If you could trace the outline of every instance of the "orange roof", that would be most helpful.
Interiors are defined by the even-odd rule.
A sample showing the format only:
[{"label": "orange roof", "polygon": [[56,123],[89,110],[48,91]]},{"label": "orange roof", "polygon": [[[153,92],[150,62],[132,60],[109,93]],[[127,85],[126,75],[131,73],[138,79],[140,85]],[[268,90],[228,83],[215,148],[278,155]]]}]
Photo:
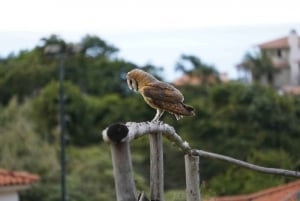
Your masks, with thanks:
[{"label": "orange roof", "polygon": [[300,180],[296,180],[296,181],[286,184],[271,188],[251,194],[246,195],[230,196],[226,196],[214,198],[212,198],[206,201],[256,201],[287,201],[295,195],[297,195],[300,191]]},{"label": "orange roof", "polygon": [[195,76],[190,76],[186,74],[183,75],[183,76],[179,78],[174,81],[173,80],[173,84],[177,86],[181,86],[186,84],[193,85],[199,85],[201,82],[200,78]]},{"label": "orange roof", "polygon": [[[288,37],[284,37],[277,39],[263,43],[259,44],[258,47],[262,49],[270,49],[285,48],[289,48]],[[298,45],[300,45],[300,37],[298,37]]]},{"label": "orange roof", "polygon": [[300,93],[300,86],[283,86],[282,89],[284,93],[295,95],[299,95]]},{"label": "orange roof", "polygon": [[32,174],[25,172],[18,172],[6,170],[0,169],[0,187],[3,186],[22,185],[32,184],[33,183],[38,181],[39,180],[39,176],[34,174]]},{"label": "orange roof", "polygon": [[[200,77],[199,76],[184,74],[179,78],[173,81],[172,84],[174,84],[176,86],[189,85],[196,86],[202,84],[202,81]],[[224,83],[229,81],[227,74],[228,73],[220,73],[218,79],[219,77],[220,81]],[[215,83],[217,79],[216,77],[212,75],[213,76],[209,76],[207,82],[210,83]]]}]

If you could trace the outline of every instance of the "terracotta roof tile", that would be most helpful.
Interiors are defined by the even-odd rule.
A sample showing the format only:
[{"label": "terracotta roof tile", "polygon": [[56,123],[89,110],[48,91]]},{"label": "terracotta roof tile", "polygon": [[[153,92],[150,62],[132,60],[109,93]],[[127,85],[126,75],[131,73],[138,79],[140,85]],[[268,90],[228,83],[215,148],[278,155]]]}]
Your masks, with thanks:
[{"label": "terracotta roof tile", "polygon": [[[289,48],[288,39],[288,37],[284,37],[270,41],[264,43],[258,44],[258,47],[262,49],[270,49],[285,48]],[[298,37],[298,45],[300,45],[300,37]]]},{"label": "terracotta roof tile", "polygon": [[288,94],[299,95],[300,93],[300,86],[283,86],[282,89],[284,93]]},{"label": "terracotta roof tile", "polygon": [[181,86],[186,84],[193,85],[199,85],[201,82],[200,78],[195,76],[191,76],[184,74],[183,76],[179,78],[174,81],[173,80],[173,84],[177,86]]},{"label": "terracotta roof tile", "polygon": [[275,187],[260,191],[256,193],[246,195],[228,196],[227,196],[212,198],[206,201],[287,201],[290,199],[287,199],[300,192],[300,180],[296,180],[296,181],[286,184]]},{"label": "terracotta roof tile", "polygon": [[[172,84],[176,85],[174,86],[190,85],[194,86],[201,85],[202,83],[202,81],[200,77],[199,76],[191,75],[184,74],[179,78],[173,81]],[[224,83],[229,81],[227,73],[220,73],[219,77],[220,81]],[[217,79],[216,77],[212,75],[213,76],[209,76],[207,81],[209,82],[207,83],[215,83]]]},{"label": "terracotta roof tile", "polygon": [[20,185],[22,185],[31,184],[38,181],[39,180],[39,176],[34,174],[26,173],[28,172],[18,172],[6,170],[0,169],[0,186]]}]

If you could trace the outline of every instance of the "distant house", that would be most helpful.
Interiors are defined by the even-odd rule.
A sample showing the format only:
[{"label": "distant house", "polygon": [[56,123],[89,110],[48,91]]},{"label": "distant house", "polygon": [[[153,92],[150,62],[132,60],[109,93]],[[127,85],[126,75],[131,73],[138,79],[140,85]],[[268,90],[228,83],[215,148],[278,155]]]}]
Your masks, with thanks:
[{"label": "distant house", "polygon": [[197,76],[198,77],[194,76],[193,77],[186,74],[185,74],[183,75],[177,79],[174,80],[172,84],[176,85],[174,86],[190,85],[197,86],[195,85],[200,85],[201,81],[201,79]]},{"label": "distant house", "polygon": [[[278,72],[274,74],[274,81],[273,86],[278,89],[283,89],[287,87],[296,87],[300,86],[300,75],[299,71],[300,55],[300,38],[297,34],[295,30],[292,30],[288,36],[284,37],[258,44],[258,48],[266,53],[270,57],[273,64],[277,69],[278,67]],[[261,77],[260,82],[263,84],[267,84],[267,76],[265,75]],[[237,66],[239,70],[243,70],[243,66],[244,65],[240,64]]]},{"label": "distant house", "polygon": [[300,180],[296,180],[296,181],[290,183],[275,187],[263,190],[256,193],[244,195],[230,196],[225,196],[213,198],[204,201],[299,201],[300,199]]},{"label": "distant house", "polygon": [[[201,77],[193,75],[183,74],[185,75],[183,75],[177,79],[176,79],[171,83],[176,86],[189,85],[195,86],[203,84],[204,81],[202,77],[202,80]],[[211,76],[207,77],[205,81],[206,84],[212,84],[218,82],[218,80],[223,83],[225,83],[229,81],[227,74],[228,73],[221,73],[217,76],[219,77]]]},{"label": "distant house", "polygon": [[0,169],[0,201],[19,201],[19,197],[18,192],[22,190],[27,189],[31,185],[39,180],[39,176],[25,172],[19,172],[11,171]]}]

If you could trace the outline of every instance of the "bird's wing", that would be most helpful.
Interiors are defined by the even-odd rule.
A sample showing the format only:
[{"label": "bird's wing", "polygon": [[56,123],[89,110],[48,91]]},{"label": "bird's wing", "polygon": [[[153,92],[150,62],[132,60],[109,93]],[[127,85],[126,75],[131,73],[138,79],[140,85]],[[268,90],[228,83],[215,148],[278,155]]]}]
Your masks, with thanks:
[{"label": "bird's wing", "polygon": [[163,82],[152,82],[154,83],[149,83],[142,88],[143,94],[146,98],[149,98],[156,101],[162,101],[172,103],[176,103],[181,102],[185,99],[184,98],[181,92],[177,89],[171,85]]}]

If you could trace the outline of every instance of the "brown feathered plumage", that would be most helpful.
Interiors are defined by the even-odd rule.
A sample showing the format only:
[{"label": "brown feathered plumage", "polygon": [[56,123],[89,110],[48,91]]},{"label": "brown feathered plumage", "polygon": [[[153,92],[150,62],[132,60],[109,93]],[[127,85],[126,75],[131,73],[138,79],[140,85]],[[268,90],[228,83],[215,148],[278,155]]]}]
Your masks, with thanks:
[{"label": "brown feathered plumage", "polygon": [[147,104],[158,111],[152,121],[158,121],[165,111],[170,112],[168,113],[174,114],[177,120],[185,116],[194,116],[194,108],[183,103],[184,98],[181,92],[173,86],[167,83],[159,81],[155,77],[148,73],[139,69],[135,69],[127,73],[127,83],[130,89],[140,92]]}]

